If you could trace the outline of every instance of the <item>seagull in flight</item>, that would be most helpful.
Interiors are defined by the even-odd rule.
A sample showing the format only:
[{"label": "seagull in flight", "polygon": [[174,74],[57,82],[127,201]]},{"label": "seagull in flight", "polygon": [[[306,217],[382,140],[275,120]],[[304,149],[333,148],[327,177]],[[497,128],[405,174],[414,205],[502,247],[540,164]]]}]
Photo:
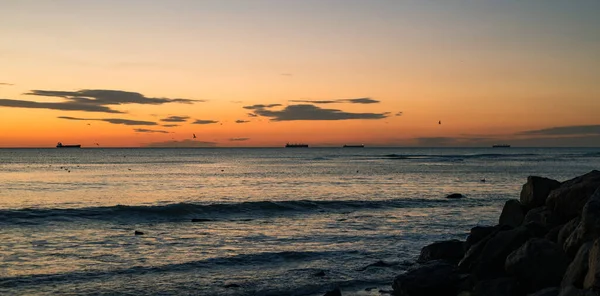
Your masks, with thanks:
[{"label": "seagull in flight", "polygon": [[196,135],[194,133],[193,136],[194,140],[196,137]]},{"label": "seagull in flight", "polygon": [[441,121],[439,121],[438,124],[441,125]]}]

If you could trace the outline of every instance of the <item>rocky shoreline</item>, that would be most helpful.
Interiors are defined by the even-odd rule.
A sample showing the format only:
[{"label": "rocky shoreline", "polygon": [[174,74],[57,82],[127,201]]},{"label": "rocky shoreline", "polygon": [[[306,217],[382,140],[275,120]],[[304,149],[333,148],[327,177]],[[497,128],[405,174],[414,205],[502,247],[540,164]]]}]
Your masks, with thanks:
[{"label": "rocky shoreline", "polygon": [[415,266],[395,278],[392,285],[394,296],[427,296],[431,295],[470,296],[575,296],[600,295],[600,171],[595,170],[586,174],[564,182],[531,175],[524,184],[519,198],[506,201],[497,226],[473,227],[466,241],[453,240],[437,242],[423,248]]}]

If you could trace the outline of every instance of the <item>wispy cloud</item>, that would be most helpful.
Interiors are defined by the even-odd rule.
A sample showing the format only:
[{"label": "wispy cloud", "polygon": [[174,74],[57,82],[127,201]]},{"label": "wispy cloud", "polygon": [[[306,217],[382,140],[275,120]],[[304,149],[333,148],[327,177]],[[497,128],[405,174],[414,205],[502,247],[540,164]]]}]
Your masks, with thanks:
[{"label": "wispy cloud", "polygon": [[181,125],[175,124],[164,124],[161,126],[166,127],[176,127]]},{"label": "wispy cloud", "polygon": [[139,93],[119,90],[89,89],[83,89],[85,90],[73,91],[34,90],[24,94],[28,95],[42,97],[54,97],[63,99],[63,102],[43,102],[20,100],[4,99],[0,99],[0,107],[30,108],[72,111],[115,113],[126,113],[112,108],[108,106],[131,104],[158,105],[168,103],[176,103],[191,104],[195,102],[201,102],[204,100],[197,100],[178,98],[157,98],[147,97]]},{"label": "wispy cloud", "polygon": [[382,119],[387,117],[390,113],[354,113],[346,112],[336,109],[325,109],[309,104],[301,104],[299,105],[290,105],[281,110],[269,110],[265,108],[261,108],[255,109],[254,113],[265,117],[269,117],[271,121],[283,121],[306,120],[339,120],[362,119]]},{"label": "wispy cloud", "polygon": [[245,141],[250,140],[250,138],[230,138],[229,141]]},{"label": "wispy cloud", "polygon": [[132,120],[127,119],[109,118],[95,119],[97,118],[82,118],[63,116],[59,116],[58,118],[62,119],[80,121],[100,121],[107,122],[112,124],[131,125],[133,126],[138,125],[148,126],[157,125],[157,123],[155,122],[146,121]]},{"label": "wispy cloud", "polygon": [[191,117],[187,116],[169,116],[169,117],[161,119],[160,120],[160,121],[165,122],[185,122]]},{"label": "wispy cloud", "polygon": [[571,126],[553,127],[544,129],[524,131],[517,134],[522,135],[538,135],[543,136],[541,135],[548,136],[548,135],[555,136],[560,136],[583,135],[600,135],[600,125],[583,125],[579,126]]},{"label": "wispy cloud", "polygon": [[248,113],[246,114],[250,117],[258,117],[258,115],[253,113]]},{"label": "wispy cloud", "polygon": [[195,121],[191,123],[194,124],[202,125],[206,124],[213,124],[218,123],[218,121],[212,120],[202,120],[198,119],[196,120]]},{"label": "wispy cloud", "polygon": [[6,83],[0,82],[0,85],[8,86],[12,86],[15,84],[10,83]]},{"label": "wispy cloud", "polygon": [[234,122],[239,124],[242,123],[247,123],[251,121],[245,120],[237,120]]},{"label": "wispy cloud", "polygon": [[393,116],[402,116],[403,114],[403,112],[401,111],[399,112],[398,112]]},{"label": "wispy cloud", "polygon": [[142,133],[169,133],[168,131],[160,130],[155,130],[149,129],[137,128],[139,129],[134,129],[135,132]]},{"label": "wispy cloud", "polygon": [[363,104],[372,104],[379,103],[380,101],[369,98],[356,98],[352,99],[348,99],[326,100],[289,100],[292,102],[304,103],[317,104],[327,104],[342,103]]},{"label": "wispy cloud", "polygon": [[186,147],[191,148],[197,147],[195,148],[202,147],[215,147],[217,143],[213,142],[205,141],[198,141],[187,139],[180,141],[173,140],[175,141],[155,142],[144,145],[147,147],[159,147],[182,148]]},{"label": "wispy cloud", "polygon": [[262,109],[276,107],[283,106],[280,104],[257,104],[249,106],[245,106],[242,108],[247,109],[253,110]]}]

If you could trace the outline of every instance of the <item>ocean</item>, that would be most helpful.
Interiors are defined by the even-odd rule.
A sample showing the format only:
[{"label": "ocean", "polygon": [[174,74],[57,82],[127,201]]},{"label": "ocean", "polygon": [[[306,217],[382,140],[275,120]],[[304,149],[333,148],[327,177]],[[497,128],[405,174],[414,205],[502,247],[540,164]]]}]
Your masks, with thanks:
[{"label": "ocean", "polygon": [[[600,168],[600,149],[588,148],[309,148],[85,149],[0,149],[0,295],[7,295],[308,295],[320,295],[337,286],[347,295],[380,295],[379,290],[391,290],[392,279],[413,265],[423,245],[439,240],[465,239],[471,226],[496,224],[505,200],[519,197],[521,187],[528,175],[539,175],[563,181]],[[463,193],[467,198],[453,200],[444,198],[450,193]]]}]

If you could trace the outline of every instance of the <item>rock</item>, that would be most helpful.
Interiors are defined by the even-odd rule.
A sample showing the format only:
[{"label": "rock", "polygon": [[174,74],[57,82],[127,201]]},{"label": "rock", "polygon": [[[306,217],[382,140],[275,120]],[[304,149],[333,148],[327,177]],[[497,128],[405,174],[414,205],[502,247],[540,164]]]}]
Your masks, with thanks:
[{"label": "rock", "polygon": [[318,277],[322,277],[326,275],[324,271],[320,271],[313,274],[313,275]]},{"label": "rock", "polygon": [[388,267],[398,265],[398,262],[387,262],[380,260],[373,263],[367,265],[361,268],[357,269],[357,271],[364,271],[368,269],[370,267]]},{"label": "rock", "polygon": [[458,199],[467,197],[463,195],[458,193],[455,193],[451,194],[445,197],[448,199]]},{"label": "rock", "polygon": [[590,250],[593,245],[593,242],[588,242],[581,246],[576,255],[574,259],[570,264],[567,269],[564,275],[561,283],[561,287],[573,286],[578,288],[582,288],[584,279],[588,271],[589,258],[589,254]]},{"label": "rock", "polygon": [[[494,279],[481,281],[477,283],[473,290],[472,296],[512,296],[521,295],[520,289],[517,281],[513,278],[508,278],[504,277]],[[448,293],[443,295],[449,295]]]},{"label": "rock", "polygon": [[560,293],[559,296],[597,296],[599,295],[593,292],[594,291],[582,290],[572,286],[568,286],[568,287],[563,288]]},{"label": "rock", "polygon": [[543,236],[542,226],[532,223],[513,229],[499,232],[488,240],[473,265],[472,273],[476,280],[490,279],[503,276],[505,269],[505,262],[508,255],[520,247],[529,239],[535,237]]},{"label": "rock", "polygon": [[525,214],[524,210],[521,204],[518,200],[514,199],[510,199],[505,202],[503,209],[499,218],[499,225],[507,225],[512,227],[516,227],[522,224],[523,220],[524,220]]},{"label": "rock", "polygon": [[[558,242],[558,236],[560,232],[560,230],[565,226],[563,225],[558,225],[551,229],[550,230],[545,236],[544,238],[556,243]],[[562,244],[559,244],[559,246],[562,246]]]},{"label": "rock", "polygon": [[194,218],[190,220],[192,221],[190,222],[208,222],[213,221],[212,219],[204,218]]},{"label": "rock", "polygon": [[336,289],[327,292],[322,296],[342,296],[342,295],[341,291],[339,287],[334,288]]},{"label": "rock", "polygon": [[564,247],[564,245],[569,236],[570,236],[580,223],[580,217],[575,217],[564,225],[561,229],[558,236],[558,240],[557,243],[562,246]]},{"label": "rock", "polygon": [[550,288],[546,288],[531,294],[526,295],[528,296],[558,296],[560,292],[560,289],[556,287],[548,287]]},{"label": "rock", "polygon": [[464,255],[464,243],[458,240],[450,240],[446,241],[435,242],[427,246],[422,248],[420,255],[417,261],[421,263],[436,260],[446,260],[450,262],[458,263]]},{"label": "rock", "polygon": [[[498,231],[500,227],[498,226],[478,226],[471,228],[471,230],[469,236],[468,236],[464,245],[465,249],[465,251],[468,251],[470,247],[477,243],[491,234]],[[511,227],[505,226],[503,230],[507,230],[513,228]]]},{"label": "rock", "polygon": [[134,235],[144,235],[144,232],[139,231],[135,230],[137,231],[134,231]]},{"label": "rock", "polygon": [[528,211],[526,215],[525,214],[524,222],[522,223],[536,222],[541,224],[545,226],[549,226],[553,225],[552,216],[551,218],[552,213],[550,210],[545,207],[537,207],[539,208],[534,208]]},{"label": "rock", "polygon": [[546,205],[553,213],[557,220],[561,223],[567,222],[580,214],[584,205],[590,197],[600,185],[600,171],[594,170],[586,174],[567,181],[563,182],[560,187],[552,191],[549,195],[546,201]]},{"label": "rock", "polygon": [[596,239],[593,244],[589,252],[588,263],[588,271],[583,283],[583,288],[587,289],[591,289],[595,291],[600,292],[600,239]]},{"label": "rock", "polygon": [[395,278],[392,285],[394,291],[394,295],[399,296],[427,296],[450,295],[455,295],[457,291],[457,284],[459,280],[456,266],[442,260],[437,261],[430,261],[416,268],[409,269],[406,273],[400,275]]},{"label": "rock", "polygon": [[227,284],[222,287],[229,288],[237,288],[242,287],[238,284],[232,283],[231,284]]},{"label": "rock", "polygon": [[598,188],[585,205],[582,211],[581,220],[577,227],[566,240],[563,247],[565,251],[568,255],[573,256],[585,242],[593,240],[600,237],[600,188]]},{"label": "rock", "polygon": [[505,267],[508,274],[513,276],[522,284],[523,288],[526,292],[534,292],[547,287],[554,287],[559,285],[568,266],[568,260],[561,247],[557,244],[546,239],[540,238],[532,238],[523,245],[514,251],[506,258]]},{"label": "rock", "polygon": [[550,192],[555,189],[559,187],[561,183],[555,180],[536,176],[530,176],[527,178],[527,182],[523,185],[520,196],[520,203],[528,209],[539,207],[545,205],[546,200]]}]

